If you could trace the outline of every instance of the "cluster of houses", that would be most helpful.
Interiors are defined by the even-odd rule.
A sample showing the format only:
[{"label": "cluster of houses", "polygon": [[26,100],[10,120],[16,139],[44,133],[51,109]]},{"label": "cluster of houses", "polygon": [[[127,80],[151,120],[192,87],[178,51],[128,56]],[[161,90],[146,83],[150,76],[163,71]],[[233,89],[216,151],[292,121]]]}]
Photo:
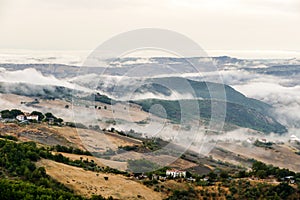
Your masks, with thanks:
[{"label": "cluster of houses", "polygon": [[269,141],[265,138],[258,138],[250,137],[252,138],[247,138],[246,142],[250,144],[252,144],[256,142],[257,141],[264,144],[270,143],[272,141]]},{"label": "cluster of houses", "polygon": [[39,116],[37,115],[32,115],[29,113],[24,113],[24,115],[17,115],[15,119],[2,119],[1,113],[0,116],[0,120],[3,120],[3,122],[14,122],[16,120],[20,122],[25,122],[31,120],[39,121]]},{"label": "cluster of houses", "polygon": [[[256,143],[254,142],[257,141],[264,144],[272,143],[279,144],[283,144],[283,141],[275,140],[277,141],[270,141],[265,138],[258,138],[250,137],[252,138],[247,138],[246,142],[250,144]],[[300,143],[300,139],[295,135],[291,135],[288,141],[291,143]]]},{"label": "cluster of houses", "polygon": [[166,175],[167,177],[178,178],[185,178],[186,176],[186,171],[174,169],[169,169],[171,170],[166,170]]},{"label": "cluster of houses", "polygon": [[293,184],[295,183],[295,179],[294,176],[287,176],[282,179],[281,180],[288,183]]},{"label": "cluster of houses", "polygon": [[[186,178],[187,181],[195,181],[195,179],[193,178],[187,178],[187,172],[183,170],[173,169],[168,169],[170,170],[166,170],[166,172],[165,176],[161,175],[153,174],[152,177],[153,180],[159,180],[164,181],[168,178]],[[146,179],[148,178],[147,175],[146,175],[142,173],[135,173],[133,176],[138,180]]]},{"label": "cluster of houses", "polygon": [[[269,175],[268,177],[264,179],[266,182],[270,182],[270,183],[279,181],[280,182],[284,182],[290,184],[294,184],[296,183],[295,178],[294,176],[286,176],[282,178],[281,177],[278,181],[274,175]],[[254,176],[250,177],[251,180],[259,180],[259,178]]]},{"label": "cluster of houses", "polygon": [[33,120],[38,121],[39,120],[39,116],[37,115],[32,115],[29,113],[24,113],[24,115],[20,115],[16,116],[16,119],[21,122],[23,122],[27,120]]},{"label": "cluster of houses", "polygon": [[[191,177],[187,177],[187,172],[183,170],[173,169],[168,169],[170,170],[166,170],[166,172],[165,176],[161,175],[153,174],[151,178],[153,180],[157,180],[164,181],[171,178],[183,178],[187,181],[191,182],[195,182],[196,180],[195,178]],[[285,182],[289,184],[295,184],[295,177],[293,176],[287,176],[285,177],[280,179],[280,182]],[[138,180],[141,180],[149,178],[148,176],[143,173],[135,173],[137,174],[133,174],[133,177]],[[275,178],[275,176],[274,175],[270,175],[266,180],[270,182],[274,182]],[[210,182],[210,178],[209,176],[205,176],[205,177],[199,180],[206,182]],[[250,179],[255,180],[259,180],[259,178],[257,177],[251,176]],[[228,180],[229,180],[233,179],[229,177]]]}]

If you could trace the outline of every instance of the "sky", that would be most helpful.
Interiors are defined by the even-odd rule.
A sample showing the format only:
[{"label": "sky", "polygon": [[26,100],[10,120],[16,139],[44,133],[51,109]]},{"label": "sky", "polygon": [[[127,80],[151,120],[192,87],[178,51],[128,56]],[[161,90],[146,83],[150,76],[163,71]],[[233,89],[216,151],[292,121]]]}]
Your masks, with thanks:
[{"label": "sky", "polygon": [[175,31],[184,35],[198,43],[205,50],[219,52],[245,52],[254,51],[258,54],[263,51],[274,52],[290,52],[294,54],[300,54],[300,0],[173,0],[154,0],[150,1],[144,0],[59,0],[0,0],[0,49],[24,49],[38,51],[61,50],[75,51],[80,50],[92,50],[105,41],[118,34],[128,31],[141,28],[160,28]]}]

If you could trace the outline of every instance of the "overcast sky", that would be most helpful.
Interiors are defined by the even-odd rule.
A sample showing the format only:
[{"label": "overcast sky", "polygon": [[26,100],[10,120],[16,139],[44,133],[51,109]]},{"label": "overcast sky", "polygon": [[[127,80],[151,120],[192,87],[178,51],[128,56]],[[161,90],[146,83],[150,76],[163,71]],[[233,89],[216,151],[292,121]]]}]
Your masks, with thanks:
[{"label": "overcast sky", "polygon": [[184,0],[180,1],[174,0],[49,0],[0,0],[0,49],[60,50],[90,50],[95,48],[104,41],[117,34],[139,28],[163,28],[179,32],[194,40],[206,50],[261,50],[284,51],[300,51],[300,0]]}]

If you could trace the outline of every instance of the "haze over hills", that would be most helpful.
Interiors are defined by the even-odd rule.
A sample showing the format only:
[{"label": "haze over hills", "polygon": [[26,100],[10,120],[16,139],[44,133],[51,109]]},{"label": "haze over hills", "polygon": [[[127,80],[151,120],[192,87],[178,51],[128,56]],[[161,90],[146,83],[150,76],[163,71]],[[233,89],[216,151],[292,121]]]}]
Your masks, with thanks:
[{"label": "haze over hills", "polygon": [[[0,64],[3,74],[1,82],[1,91],[5,93],[12,93],[39,97],[45,95],[49,97],[60,98],[67,98],[71,99],[73,94],[72,89],[77,94],[81,93],[81,96],[88,96],[88,94],[97,92],[103,95],[103,97],[108,96],[105,101],[108,102],[110,97],[116,101],[133,101],[143,106],[144,111],[148,111],[145,105],[150,103],[145,99],[156,99],[169,105],[174,101],[179,100],[195,100],[200,102],[204,100],[223,101],[228,102],[227,107],[227,115],[226,122],[232,123],[243,127],[247,127],[266,132],[276,132],[281,133],[286,132],[286,128],[280,124],[289,125],[289,121],[283,120],[277,114],[277,106],[268,101],[263,102],[246,96],[228,85],[232,85],[236,88],[243,87],[250,81],[259,78],[259,74],[265,75],[269,78],[279,76],[284,78],[293,75],[295,82],[299,72],[297,66],[299,62],[295,59],[267,60],[250,60],[240,59],[223,56],[222,57],[204,58],[170,58],[166,57],[156,58],[120,58],[107,60],[108,66],[104,67],[82,67],[57,64]],[[206,113],[201,114],[205,119],[210,117],[209,111],[210,107],[208,103],[202,103],[205,107]],[[287,63],[292,72],[288,70],[285,71]],[[178,117],[167,116],[170,119],[178,119]],[[31,77],[35,79],[34,84],[30,82]],[[184,86],[183,82],[189,86],[189,90]],[[215,79],[218,75],[222,79]],[[213,67],[219,70],[214,72]],[[286,83],[290,86],[294,83]],[[14,81],[9,80],[10,76]],[[239,116],[246,116],[244,119]],[[26,79],[23,77],[30,77]],[[219,82],[223,81],[225,84]]]},{"label": "haze over hills", "polygon": [[264,1],[236,0],[184,0],[180,1],[162,0],[151,1],[139,0],[122,1],[76,0],[28,1],[3,0],[0,6],[0,200],[52,200],[197,200],[270,199],[279,200],[300,199],[300,39],[300,21],[300,0],[268,0]]},{"label": "haze over hills", "polygon": [[[225,57],[215,58],[188,58],[197,68],[187,65],[186,59],[170,58],[130,58],[110,60],[108,67],[83,67],[60,64],[0,64],[0,103],[3,114],[38,111],[39,115],[45,114],[46,120],[25,122],[4,118],[0,124],[1,137],[10,138],[18,137],[22,146],[24,141],[34,141],[43,147],[36,149],[40,158],[36,165],[45,169],[50,176],[82,195],[90,197],[90,191],[97,194],[120,199],[143,197],[147,199],[155,199],[166,198],[177,193],[172,191],[187,186],[198,187],[203,184],[203,188],[210,183],[214,188],[214,183],[198,177],[211,172],[216,172],[219,181],[229,180],[222,178],[224,171],[229,171],[230,176],[248,170],[252,170],[251,166],[257,164],[256,160],[298,172],[300,164],[297,157],[300,151],[298,135],[298,115],[294,112],[299,110],[300,95],[298,84],[299,71],[297,60],[248,60]],[[141,170],[151,171],[167,165],[157,173],[165,177],[167,167],[184,170],[193,174],[191,179],[154,181],[151,172],[149,178],[131,177],[130,173],[140,174]],[[294,175],[295,173],[282,168],[282,173]],[[117,187],[119,184],[129,184],[127,189]],[[266,165],[272,170],[265,172],[272,175],[274,166]],[[272,183],[281,187],[281,183],[274,179]],[[243,176],[248,182],[250,173]],[[49,123],[52,116],[55,124]],[[223,196],[227,193],[220,192]]]},{"label": "haze over hills", "polygon": [[[211,104],[223,104],[223,102],[227,102],[225,106],[226,108],[226,114],[225,121],[242,127],[252,128],[252,129],[268,133],[273,132],[278,133],[282,133],[286,132],[286,128],[277,122],[271,114],[266,114],[272,108],[269,105],[253,99],[249,99],[243,96],[244,100],[237,98],[233,98],[236,96],[240,97],[241,94],[237,92],[230,93],[227,91],[226,96],[231,100],[221,99],[211,99],[208,95],[203,98],[197,97],[203,100],[191,99],[166,100],[160,99],[148,99],[131,101],[131,102],[142,106],[142,109],[147,112],[151,112],[161,117],[165,117],[150,109],[152,106],[158,104],[163,106],[167,113],[167,118],[175,122],[180,122],[182,115],[181,108],[178,100],[187,104],[196,104],[199,106],[200,116],[208,120],[211,118],[212,106]],[[86,99],[92,101],[97,101],[102,103],[113,104],[118,101],[110,98],[104,95],[97,95],[93,94],[84,96],[82,92],[79,92],[81,96],[82,97],[74,96],[78,92],[61,86],[46,86],[23,84],[0,84],[0,93],[8,93],[31,97],[46,99],[66,99],[70,101],[73,98]],[[194,119],[198,114],[193,110],[193,106],[187,106],[192,109],[187,109],[186,111],[189,117],[186,119]],[[204,83],[197,83],[200,85]],[[222,121],[222,118],[218,119]]]}]

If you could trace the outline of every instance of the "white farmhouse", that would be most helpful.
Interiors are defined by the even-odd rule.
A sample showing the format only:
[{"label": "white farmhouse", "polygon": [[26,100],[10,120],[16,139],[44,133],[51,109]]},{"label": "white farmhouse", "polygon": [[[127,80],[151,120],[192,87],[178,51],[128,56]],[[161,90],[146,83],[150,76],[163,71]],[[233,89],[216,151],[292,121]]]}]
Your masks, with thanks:
[{"label": "white farmhouse", "polygon": [[293,142],[300,142],[300,140],[297,136],[293,135],[290,136],[290,141]]},{"label": "white farmhouse", "polygon": [[169,170],[166,170],[166,176],[172,177],[174,178],[178,177],[182,177],[185,178],[186,176],[186,171],[179,170],[173,169]]},{"label": "white farmhouse", "polygon": [[23,115],[20,115],[16,116],[16,119],[19,121],[24,121],[25,120],[25,116]]},{"label": "white farmhouse", "polygon": [[39,118],[38,115],[31,115],[26,117],[28,118],[26,119],[30,120],[34,120],[38,121]]},{"label": "white farmhouse", "polygon": [[253,144],[254,143],[254,139],[252,138],[247,138],[246,142],[250,144]]}]

